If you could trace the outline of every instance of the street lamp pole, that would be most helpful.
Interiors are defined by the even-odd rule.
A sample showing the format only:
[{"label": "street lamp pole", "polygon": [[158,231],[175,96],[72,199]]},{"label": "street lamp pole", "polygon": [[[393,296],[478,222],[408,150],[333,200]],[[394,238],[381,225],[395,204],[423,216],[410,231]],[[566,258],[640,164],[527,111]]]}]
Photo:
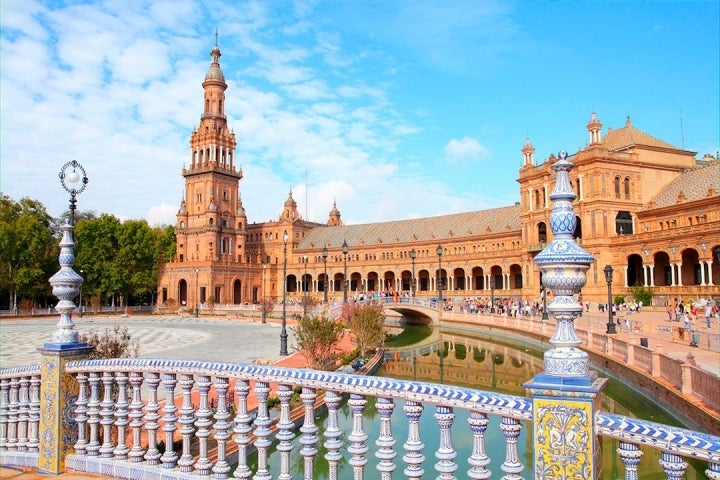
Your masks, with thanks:
[{"label": "street lamp pole", "polygon": [[265,324],[266,322],[266,313],[267,307],[265,293],[265,279],[267,264],[263,262],[262,281],[262,312],[261,310],[262,318],[262,323]]},{"label": "street lamp pole", "polygon": [[306,254],[303,258],[304,268],[304,272],[302,284],[303,288],[303,317],[307,316],[307,304],[308,296],[307,273],[307,263],[308,257]]},{"label": "street lamp pole", "polygon": [[491,271],[489,282],[490,282],[491,294],[491,304],[490,313],[496,313],[494,303],[494,292],[495,282]]},{"label": "street lamp pole", "polygon": [[196,290],[195,313],[195,317],[198,318],[199,314],[199,304],[200,300],[199,287],[199,268],[195,268],[196,278]]},{"label": "street lamp pole", "polygon": [[328,253],[327,246],[325,246],[322,251],[322,255],[324,266],[324,278],[323,287],[324,299],[324,303],[327,304],[328,300],[328,290],[327,265],[327,261]]},{"label": "street lamp pole", "polygon": [[[79,318],[82,318],[83,314],[83,308],[82,291],[82,287],[83,283],[80,283],[79,288]],[[83,282],[84,280],[84,270],[81,269],[79,272],[81,277],[83,277]]]},{"label": "street lamp pole", "polygon": [[412,268],[411,289],[411,297],[415,297],[415,265],[416,253],[415,249],[412,249],[409,254],[412,261]]},{"label": "street lamp pole", "polygon": [[347,304],[348,290],[347,267],[347,256],[349,249],[348,245],[345,239],[342,245],[342,252],[344,256],[344,271],[343,284],[344,282],[343,289],[343,302]]},{"label": "street lamp pole", "polygon": [[281,322],[280,345],[280,355],[284,356],[288,355],[287,342],[288,335],[286,329],[286,279],[287,257],[287,247],[288,235],[287,231],[284,231],[283,236],[284,247],[283,250],[283,276],[282,280],[283,286],[282,318]]},{"label": "street lamp pole", "polygon": [[443,252],[442,245],[438,244],[436,251],[438,258],[439,266],[437,279],[438,283],[438,301],[441,302],[443,301],[442,290],[442,274],[441,257]]},{"label": "street lamp pole", "polygon": [[615,334],[617,333],[613,317],[612,298],[612,286],[611,288],[613,273],[613,268],[609,265],[605,265],[604,272],[605,276],[608,287],[608,321],[607,325],[606,334]]}]

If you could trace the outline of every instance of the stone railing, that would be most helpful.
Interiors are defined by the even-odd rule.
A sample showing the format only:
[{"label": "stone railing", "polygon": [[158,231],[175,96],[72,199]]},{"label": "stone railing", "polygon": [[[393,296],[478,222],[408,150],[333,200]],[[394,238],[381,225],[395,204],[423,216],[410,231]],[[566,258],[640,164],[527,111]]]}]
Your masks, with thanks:
[{"label": "stone railing", "polygon": [[[522,464],[517,445],[522,428],[533,428],[532,399],[458,387],[347,374],[242,364],[137,359],[73,360],[65,364],[78,396],[58,429],[71,429],[73,441],[64,462],[68,469],[130,479],[191,478],[273,478],[271,467],[281,474],[278,478],[290,478],[290,454],[295,448],[303,460],[304,478],[311,480],[321,441],[327,452],[324,456],[333,479],[342,462],[353,471],[353,478],[390,478],[393,471],[405,478],[424,478],[434,469],[439,479],[486,478],[504,472],[506,479],[520,478],[521,472],[534,467]],[[681,478],[687,467],[686,458],[707,462],[706,477],[720,480],[720,437],[597,411],[595,415],[596,435],[619,440],[618,454],[625,466],[625,479],[634,479],[641,464],[641,445],[660,450],[660,464],[668,479]],[[42,444],[52,437],[55,448],[63,441],[57,430],[41,431],[40,369],[38,365],[0,370],[0,464],[42,469]],[[425,452],[419,421],[424,412],[429,409],[439,429],[439,446],[435,452]],[[491,417],[499,417],[499,428],[505,443],[504,458],[487,458],[486,437]],[[460,461],[452,441],[458,429],[469,429],[473,445],[469,457]],[[376,397],[378,438],[369,438],[365,425],[364,409],[370,397]],[[323,394],[328,417],[321,437],[315,415],[317,396]],[[301,389],[300,430],[290,418],[293,390]],[[399,415],[407,424],[407,438],[395,438],[390,419]],[[342,398],[348,398],[351,420],[347,426],[337,421]],[[458,410],[468,411],[467,425],[453,423]],[[279,413],[271,412],[268,400],[274,396],[279,402]],[[370,456],[377,457],[377,471],[365,469]],[[395,402],[402,402],[402,412],[395,412]],[[460,465],[470,465],[468,472],[460,471]],[[249,461],[251,452],[256,454],[254,464]],[[292,443],[297,434],[300,445]]]},{"label": "stone railing", "polygon": [[[720,381],[716,375],[689,362],[673,358],[659,350],[653,350],[639,344],[639,338],[631,341],[609,336],[601,329],[593,330],[592,320],[576,322],[575,328],[584,348],[598,356],[613,360],[623,366],[634,370],[651,380],[661,382],[663,387],[674,391],[678,397],[687,401],[694,410],[699,402],[693,402],[693,398],[703,403],[708,411],[712,411],[710,418],[704,423],[715,424],[716,431],[720,431],[718,420],[720,416]],[[453,324],[472,328],[480,327],[500,328],[522,334],[529,334],[539,338],[548,339],[554,333],[555,325],[553,321],[542,320],[540,316],[522,316],[518,317],[451,312],[444,312],[442,319],[442,325]],[[627,373],[618,371],[620,375]]]}]

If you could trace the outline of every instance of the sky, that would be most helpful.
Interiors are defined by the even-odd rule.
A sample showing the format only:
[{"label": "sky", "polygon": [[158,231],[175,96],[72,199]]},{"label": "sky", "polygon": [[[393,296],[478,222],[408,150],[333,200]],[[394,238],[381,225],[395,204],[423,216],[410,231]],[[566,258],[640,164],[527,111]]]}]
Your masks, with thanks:
[{"label": "sky", "polygon": [[0,191],[16,200],[26,197],[41,201],[56,218],[68,209],[69,197],[57,177],[64,163],[75,160],[84,167],[90,182],[77,199],[77,210],[111,214],[121,219],[145,219],[153,226],[173,224],[185,190],[181,170],[191,162],[189,135],[198,126],[203,107],[203,81],[217,37],[227,89],[225,107],[229,126],[237,136],[236,162],[242,168],[241,197],[250,223],[277,220],[290,190],[304,219],[325,223],[335,201],[346,225],[423,217],[505,206],[519,201],[518,174],[526,137],[534,144],[536,164],[562,150],[572,153],[588,144],[587,122],[595,111],[604,129],[624,127],[628,115],[635,127],[680,148],[716,156],[720,146],[720,1],[541,1],[471,0],[145,1],[141,0],[63,1],[2,0],[0,8]]}]

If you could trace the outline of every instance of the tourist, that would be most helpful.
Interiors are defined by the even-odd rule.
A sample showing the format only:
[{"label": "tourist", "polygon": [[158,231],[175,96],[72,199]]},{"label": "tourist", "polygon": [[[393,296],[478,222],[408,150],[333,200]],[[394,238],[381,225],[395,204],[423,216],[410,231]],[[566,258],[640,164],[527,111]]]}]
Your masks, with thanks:
[{"label": "tourist", "polygon": [[705,312],[706,328],[709,329],[711,328],[711,323],[712,307],[710,303],[711,302],[707,302],[705,308]]}]

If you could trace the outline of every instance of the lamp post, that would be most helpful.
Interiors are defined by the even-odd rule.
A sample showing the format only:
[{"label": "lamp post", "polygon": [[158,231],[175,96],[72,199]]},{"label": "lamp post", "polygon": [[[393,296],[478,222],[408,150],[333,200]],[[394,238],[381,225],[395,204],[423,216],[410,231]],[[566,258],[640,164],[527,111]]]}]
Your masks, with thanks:
[{"label": "lamp post", "polygon": [[303,290],[303,317],[307,316],[307,301],[308,297],[307,274],[307,264],[308,256],[306,255],[301,258],[303,258],[304,268],[304,272],[302,284]]},{"label": "lamp post", "polygon": [[286,329],[286,278],[287,256],[287,247],[288,235],[287,231],[284,231],[283,236],[284,247],[283,250],[283,276],[282,280],[283,286],[282,317],[281,323],[280,344],[280,355],[284,356],[288,355],[287,344],[287,339],[288,335]]},{"label": "lamp post", "polygon": [[[82,318],[83,314],[83,310],[82,291],[82,287],[83,283],[81,283],[80,282],[79,289],[79,318]],[[83,281],[84,283],[84,270],[81,269],[79,272],[81,277],[83,277]]]},{"label": "lamp post", "polygon": [[347,304],[348,290],[347,267],[347,256],[349,249],[348,245],[345,239],[342,245],[342,252],[344,256],[344,271],[343,284],[344,282],[343,289],[343,302]]},{"label": "lamp post", "polygon": [[200,300],[199,287],[199,268],[195,268],[196,278],[196,291],[195,312],[195,317],[198,318],[199,314],[199,304]]},{"label": "lamp post", "polygon": [[605,265],[604,272],[605,276],[608,287],[608,321],[607,325],[606,334],[615,334],[617,333],[613,317],[612,298],[612,290],[611,286],[612,282],[613,268],[609,265]]},{"label": "lamp post", "polygon": [[416,253],[415,249],[412,249],[409,254],[412,261],[412,268],[411,289],[411,297],[415,297],[415,289],[414,291],[415,283],[415,265]]},{"label": "lamp post", "polygon": [[263,263],[262,280],[262,301],[261,320],[264,325],[266,322],[266,309],[267,311],[265,292],[265,279],[267,264]]},{"label": "lamp post", "polygon": [[324,303],[327,304],[328,300],[328,293],[327,289],[328,289],[327,266],[327,261],[328,253],[327,246],[325,246],[322,251],[322,255],[324,266],[324,274],[323,289]]},{"label": "lamp post", "polygon": [[489,281],[491,290],[491,304],[490,313],[497,313],[495,312],[494,299],[494,292],[495,282],[491,272]]},{"label": "lamp post", "polygon": [[442,247],[439,243],[436,250],[439,266],[437,279],[438,283],[438,302],[443,302],[442,291],[442,275],[441,258],[443,250],[442,251]]}]

